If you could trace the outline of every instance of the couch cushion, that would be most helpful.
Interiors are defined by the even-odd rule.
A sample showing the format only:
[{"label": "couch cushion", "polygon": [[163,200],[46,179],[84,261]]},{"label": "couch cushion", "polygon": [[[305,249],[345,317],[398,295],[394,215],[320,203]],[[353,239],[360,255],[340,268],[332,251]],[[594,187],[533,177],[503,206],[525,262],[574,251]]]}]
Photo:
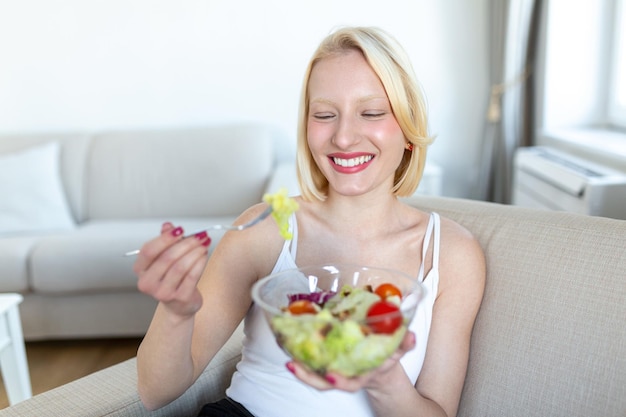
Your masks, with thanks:
[{"label": "couch cushion", "polygon": [[90,219],[144,218],[148,217],[177,216],[199,217],[237,214],[262,199],[263,192],[275,164],[273,131],[259,126],[241,125],[187,130],[124,132],[99,135],[94,140],[88,167],[88,215]]},{"label": "couch cushion", "polygon": [[[88,222],[72,233],[41,238],[32,252],[30,259],[30,270],[32,290],[41,293],[75,293],[101,291],[128,290],[136,289],[136,277],[132,270],[134,257],[124,257],[124,253],[139,248],[144,242],[158,234],[163,220],[96,221]],[[182,225],[188,233],[216,223],[232,223],[234,217],[216,217],[199,219],[167,219],[178,225]],[[210,234],[213,240],[210,252],[225,232],[213,230]]]},{"label": "couch cushion", "polygon": [[4,154],[0,154],[0,195],[4,197],[0,199],[0,237],[13,234],[52,231],[73,229],[75,225],[66,197],[60,174],[60,146],[58,142],[49,142],[42,145],[30,147],[21,151]]},{"label": "couch cushion", "polygon": [[592,416],[623,416],[626,409],[626,260],[624,254],[626,230],[626,221],[571,214],[533,210],[464,200],[423,198],[414,198],[414,204],[427,210],[434,210],[463,224],[478,238],[486,253],[488,271],[484,298],[473,332],[470,360],[459,416]]},{"label": "couch cushion", "polygon": [[55,142],[61,144],[60,161],[60,172],[64,190],[74,218],[76,222],[81,222],[84,218],[84,169],[87,155],[91,139],[90,135],[71,133],[63,133],[43,134],[28,134],[0,135],[0,154],[19,151],[38,145],[51,142]]}]

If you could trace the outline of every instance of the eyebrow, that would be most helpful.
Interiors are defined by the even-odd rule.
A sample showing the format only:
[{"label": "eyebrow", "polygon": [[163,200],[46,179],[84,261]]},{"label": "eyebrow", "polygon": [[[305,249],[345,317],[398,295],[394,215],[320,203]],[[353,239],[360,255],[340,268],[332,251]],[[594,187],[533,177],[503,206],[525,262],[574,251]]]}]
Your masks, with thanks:
[{"label": "eyebrow", "polygon": [[388,101],[388,97],[385,95],[382,96],[378,95],[368,95],[359,99],[358,101],[362,103],[363,102],[382,99],[383,100]]},{"label": "eyebrow", "polygon": [[[357,100],[359,103],[363,103],[374,100],[383,100],[388,101],[388,97],[383,95],[384,96],[378,95],[369,95],[362,97]],[[310,103],[319,103],[333,105],[335,104],[335,102],[329,99],[321,98],[310,99]]]}]

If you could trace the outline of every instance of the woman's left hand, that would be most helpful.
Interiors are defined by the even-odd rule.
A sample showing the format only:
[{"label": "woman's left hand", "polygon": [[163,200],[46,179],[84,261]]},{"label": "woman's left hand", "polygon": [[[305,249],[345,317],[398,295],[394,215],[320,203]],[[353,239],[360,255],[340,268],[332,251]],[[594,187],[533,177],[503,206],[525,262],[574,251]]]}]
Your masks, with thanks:
[{"label": "woman's left hand", "polygon": [[372,388],[384,381],[385,377],[395,366],[399,366],[399,360],[405,353],[411,350],[415,347],[415,334],[412,332],[407,332],[397,351],[381,365],[377,368],[369,372],[359,376],[353,377],[347,377],[337,373],[328,372],[324,377],[307,369],[305,366],[295,361],[288,362],[286,366],[299,380],[319,390],[324,390],[337,389],[351,392],[355,392],[364,388]]}]

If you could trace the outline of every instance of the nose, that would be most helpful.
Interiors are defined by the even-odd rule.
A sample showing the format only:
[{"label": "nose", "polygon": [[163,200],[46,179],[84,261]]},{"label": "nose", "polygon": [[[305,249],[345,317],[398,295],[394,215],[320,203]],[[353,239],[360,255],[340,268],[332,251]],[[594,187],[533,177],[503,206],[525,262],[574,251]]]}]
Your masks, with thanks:
[{"label": "nose", "polygon": [[359,135],[357,129],[358,123],[351,118],[346,116],[342,116],[338,118],[336,129],[332,141],[338,148],[343,149],[349,149],[355,144],[359,142]]}]

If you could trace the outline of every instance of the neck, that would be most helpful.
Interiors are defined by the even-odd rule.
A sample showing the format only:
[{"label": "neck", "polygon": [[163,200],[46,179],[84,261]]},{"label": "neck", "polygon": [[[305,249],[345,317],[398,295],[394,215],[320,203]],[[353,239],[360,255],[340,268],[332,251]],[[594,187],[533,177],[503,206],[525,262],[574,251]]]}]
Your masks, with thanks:
[{"label": "neck", "polygon": [[386,194],[384,196],[376,195],[349,196],[330,195],[324,203],[322,211],[326,220],[332,227],[336,231],[359,235],[363,234],[370,235],[375,235],[392,230],[398,225],[399,215],[402,205],[396,197],[392,195]]}]

